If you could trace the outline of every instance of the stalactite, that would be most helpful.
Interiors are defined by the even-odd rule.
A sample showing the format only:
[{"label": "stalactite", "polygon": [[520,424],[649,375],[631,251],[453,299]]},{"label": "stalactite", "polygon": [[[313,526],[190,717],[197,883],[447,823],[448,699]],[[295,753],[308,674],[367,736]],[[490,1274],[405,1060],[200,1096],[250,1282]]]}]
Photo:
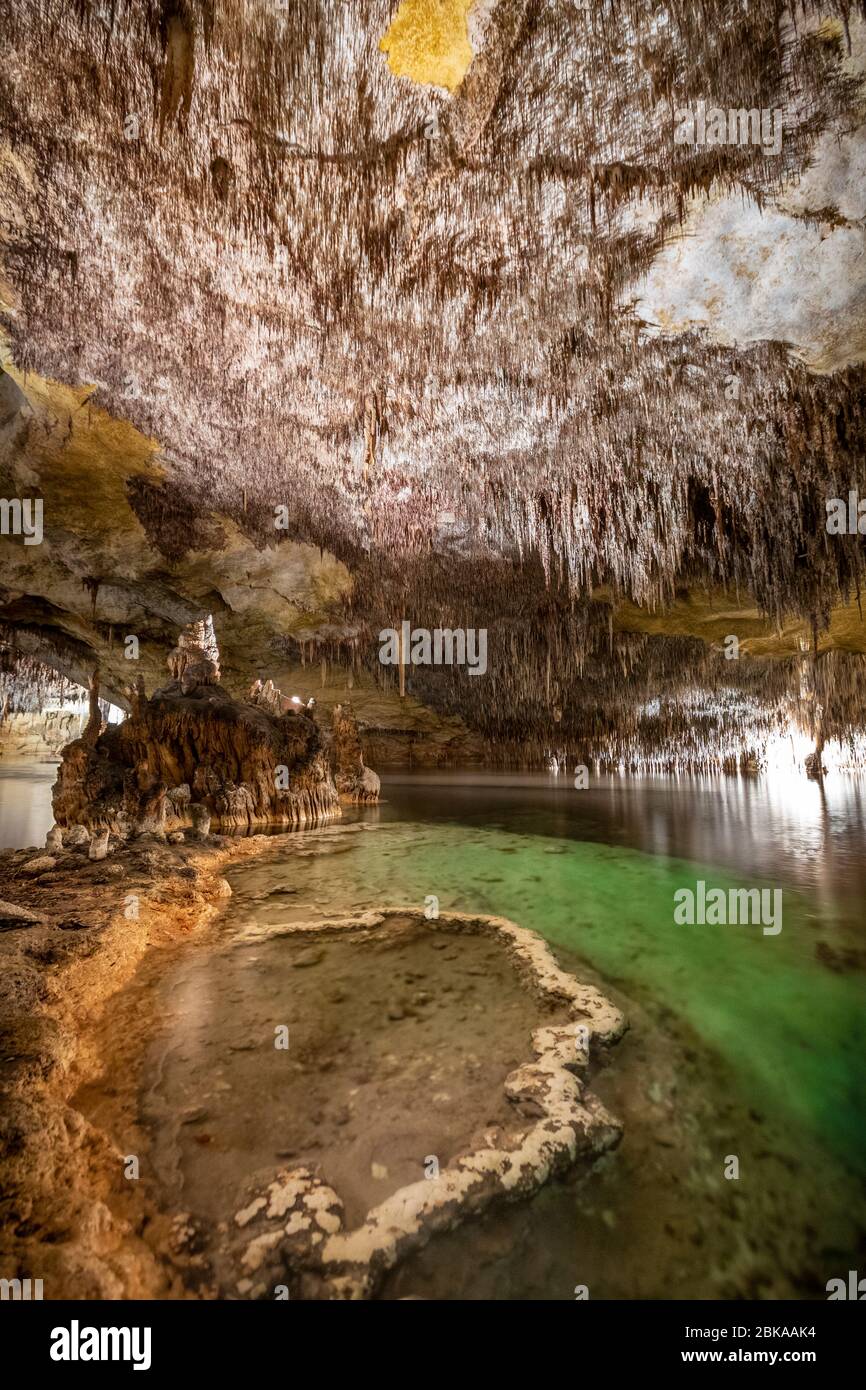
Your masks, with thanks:
[{"label": "stalactite", "polygon": [[[375,661],[375,633],[411,611],[425,625],[489,627],[494,651],[484,692],[458,672],[437,681],[400,662],[398,694],[417,693],[508,747],[535,731],[540,747],[567,734],[613,759],[636,738],[660,750],[677,720],[638,714],[659,672],[667,681],[683,649],[615,633],[612,608],[588,602],[600,589],[656,611],[685,586],[723,586],[750,598],[780,628],[790,616],[809,620],[816,648],[835,605],[861,593],[864,552],[858,536],[827,536],[825,499],[866,487],[866,373],[861,365],[817,375],[778,342],[727,348],[700,331],[650,337],[632,310],[635,288],[681,229],[690,197],[734,194],[760,208],[807,170],[821,136],[846,132],[863,115],[862,96],[841,63],[841,25],[847,34],[848,4],[807,2],[793,25],[773,0],[731,5],[725,0],[599,0],[588,9],[502,0],[459,93],[437,104],[440,136],[425,135],[431,93],[391,75],[378,45],[394,14],[383,0],[347,17],[336,6],[124,2],[105,26],[90,1],[22,0],[7,9],[5,40],[15,60],[0,87],[0,117],[22,175],[3,183],[3,268],[19,307],[2,318],[16,364],[63,383],[100,383],[87,400],[158,440],[167,466],[159,482],[136,473],[124,482],[130,507],[167,565],[227,544],[219,516],[263,547],[301,539],[348,563],[356,591],[329,616],[352,637],[351,667],[392,682]],[[671,139],[675,109],[716,97],[732,107],[785,108],[785,141],[777,160],[755,145],[681,146]],[[12,618],[19,640],[63,655],[65,668],[83,680],[91,653],[62,630]],[[738,682],[692,646],[687,656],[712,691]],[[300,642],[301,666],[344,661],[311,638]],[[92,83],[92,47],[98,31],[104,73],[124,77]],[[274,535],[274,506],[289,505],[290,531]],[[77,575],[96,609],[101,579]],[[621,742],[610,728],[614,708],[624,721]]]}]

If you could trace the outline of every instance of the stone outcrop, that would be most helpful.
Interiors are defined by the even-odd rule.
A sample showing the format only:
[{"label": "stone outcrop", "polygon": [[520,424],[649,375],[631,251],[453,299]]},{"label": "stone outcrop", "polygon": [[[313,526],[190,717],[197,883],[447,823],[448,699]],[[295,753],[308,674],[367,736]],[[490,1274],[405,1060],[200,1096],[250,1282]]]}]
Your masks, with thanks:
[{"label": "stone outcrop", "polygon": [[[69,1100],[71,1074],[87,1075],[98,1063],[89,1046],[80,1045],[107,998],[129,981],[153,942],[184,938],[214,915],[231,891],[221,872],[223,863],[256,855],[267,842],[265,837],[246,837],[214,843],[175,846],[142,841],[121,846],[110,863],[90,862],[80,834],[75,834],[47,873],[24,872],[36,862],[31,850],[0,851],[0,1033],[4,1060],[0,1073],[0,1168],[3,1174],[0,1269],[13,1275],[18,1268],[45,1280],[45,1298],[120,1299],[183,1296],[183,1290],[137,1234],[147,1221],[141,1183],[123,1182],[122,1201],[131,1204],[120,1213],[113,1209],[118,1155],[110,1140],[87,1122]],[[128,911],[128,893],[136,894],[136,912]]]},{"label": "stone outcrop", "polygon": [[349,804],[365,804],[378,802],[380,794],[380,779],[374,771],[365,765],[357,722],[350,705],[335,705],[332,714],[333,742],[333,755],[336,767],[335,780],[340,799]]},{"label": "stone outcrop", "polygon": [[172,679],[180,683],[182,693],[186,694],[197,686],[217,685],[220,681],[219,653],[214,630],[212,616],[188,625],[180,633],[177,645],[168,656],[168,664]]},{"label": "stone outcrop", "polygon": [[46,710],[41,712],[17,712],[9,714],[0,723],[0,759],[4,762],[52,762],[58,759],[64,746],[79,733],[85,720],[74,710]]},{"label": "stone outcrop", "polygon": [[269,679],[264,682],[257,680],[251,687],[247,698],[250,703],[258,706],[277,716],[291,712],[298,712],[303,708],[311,709],[315,703],[312,699],[305,704],[299,697],[287,697],[275,686],[273,681]]},{"label": "stone outcrop", "polygon": [[340,814],[338,797],[326,763],[321,730],[308,712],[279,714],[261,704],[235,701],[219,683],[219,657],[210,620],[184,632],[168,663],[175,679],[148,699],[141,682],[129,692],[132,712],[123,723],[103,729],[98,704],[98,682],[91,685],[91,715],[83,735],[65,748],[54,793],[55,818],[61,827],[79,825],[125,838],[143,834],[159,837],[188,825],[199,839],[213,826],[232,831],[259,824],[297,825]]}]

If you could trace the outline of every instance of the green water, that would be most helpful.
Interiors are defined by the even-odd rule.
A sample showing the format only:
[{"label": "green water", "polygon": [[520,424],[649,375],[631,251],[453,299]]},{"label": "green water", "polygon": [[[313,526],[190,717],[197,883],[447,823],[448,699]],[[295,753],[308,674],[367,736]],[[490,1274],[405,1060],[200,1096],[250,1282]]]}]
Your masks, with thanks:
[{"label": "green water", "polygon": [[[273,998],[294,998],[293,972],[273,935],[265,982],[252,975],[235,990],[229,973],[214,974],[214,945],[231,955],[249,927],[262,928],[438,899],[440,908],[504,915],[546,936],[568,968],[605,988],[630,1020],[630,1031],[610,1053],[592,1057],[591,1088],[624,1126],[621,1146],[523,1203],[498,1209],[435,1239],[388,1275],[379,1297],[569,1299],[576,1284],[587,1284],[593,1298],[825,1298],[827,1281],[859,1266],[866,1237],[864,1186],[866,991],[864,924],[866,799],[860,784],[676,780],[599,782],[577,795],[566,782],[522,775],[388,777],[381,806],[347,811],[340,823],[277,837],[265,853],[228,869],[233,894],[207,945],[191,939],[165,967],[156,959],[136,998],[136,1016],[171,1020],[159,1047],[172,1058],[170,1088],[159,1065],[146,1079],[142,1109],[177,1124],[177,1093],[199,1102],[201,1046],[219,1061],[220,1106],[211,1101],[215,1167],[209,1194],[218,1210],[235,1211],[238,1181],[252,1162],[248,1152],[249,1046],[221,1048],[221,1039],[235,1036],[240,1006],[252,1041],[271,1032]],[[713,888],[781,891],[782,931],[765,936],[760,925],[677,925],[674,894],[701,881]],[[272,1103],[259,1127],[277,1165],[283,1145],[280,1103]],[[735,1182],[725,1167],[733,1154],[740,1165]]]},{"label": "green water", "polygon": [[763,880],[734,878],[711,865],[649,855],[627,848],[441,823],[434,826],[389,823],[354,839],[353,849],[336,859],[304,859],[301,896],[293,902],[293,916],[309,904],[321,913],[438,897],[441,909],[475,910],[511,917],[586,960],[600,975],[629,994],[650,996],[677,1013],[732,1066],[748,1100],[781,1110],[853,1167],[866,1168],[866,1089],[863,1061],[866,1038],[866,976],[861,972],[835,973],[814,960],[815,910],[808,898],[785,887],[781,933],[764,936],[760,925],[675,925],[674,892],[703,878],[709,887],[778,886]]},{"label": "green water", "polygon": [[[835,781],[828,790],[799,780],[672,779],[603,782],[577,795],[566,780],[535,777],[407,776],[385,780],[385,805],[359,816],[374,833],[347,837],[356,847],[333,859],[306,858],[298,907],[325,912],[437,896],[442,906],[511,916],[590,964],[602,978],[629,995],[669,1008],[727,1063],[746,1102],[772,1110],[860,1174],[866,1167],[866,1080],[863,1062],[866,1039],[866,912],[866,806],[859,781]],[[700,881],[717,888],[781,888],[783,927],[779,935],[764,935],[760,925],[676,925],[673,894]]]}]

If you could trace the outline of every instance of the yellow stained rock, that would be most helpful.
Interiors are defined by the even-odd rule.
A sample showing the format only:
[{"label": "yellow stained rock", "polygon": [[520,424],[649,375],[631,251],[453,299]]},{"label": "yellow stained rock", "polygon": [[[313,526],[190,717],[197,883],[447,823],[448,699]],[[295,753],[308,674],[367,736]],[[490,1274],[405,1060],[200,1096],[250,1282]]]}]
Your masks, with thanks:
[{"label": "yellow stained rock", "polygon": [[473,51],[469,41],[467,17],[474,0],[403,0],[389,29],[380,42],[380,49],[387,54],[390,70],[396,76],[405,76],[418,83],[438,86],[453,91],[459,86],[473,58]]}]

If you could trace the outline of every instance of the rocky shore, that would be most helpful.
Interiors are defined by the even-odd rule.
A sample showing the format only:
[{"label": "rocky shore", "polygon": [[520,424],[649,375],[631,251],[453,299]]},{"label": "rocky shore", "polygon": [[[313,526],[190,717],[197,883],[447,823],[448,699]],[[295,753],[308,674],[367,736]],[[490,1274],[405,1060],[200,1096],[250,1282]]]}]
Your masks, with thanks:
[{"label": "rocky shore", "polygon": [[[433,949],[438,969],[458,978],[475,941],[483,941],[509,977],[508,988],[525,997],[526,1029],[511,1043],[520,1064],[483,1074],[489,1100],[477,1116],[468,1090],[460,1113],[465,1139],[436,1176],[385,1184],[382,1198],[345,1202],[303,1150],[291,1164],[277,1163],[261,1192],[252,1173],[246,1202],[208,1230],[168,1203],[155,1203],[147,1184],[119,1181],[124,1158],[107,1132],[89,1121],[73,1102],[76,1093],[106,1070],[98,1033],[145,957],[186,937],[213,919],[231,893],[223,866],[275,846],[272,837],[140,840],[120,844],[106,859],[91,860],[85,838],[68,831],[51,852],[29,849],[0,854],[0,1115],[4,1187],[0,1257],[4,1274],[43,1279],[46,1298],[280,1297],[361,1298],[373,1295],[386,1272],[439,1231],[450,1229],[496,1202],[527,1198],[555,1174],[618,1143],[620,1127],[586,1086],[588,1048],[616,1041],[625,1026],[621,1014],[597,991],[562,971],[540,937],[503,919],[449,913],[429,922],[419,908],[391,909],[339,921],[293,924],[280,931],[288,950],[333,943],[350,952]],[[452,1036],[456,1076],[463,1065],[464,1029],[450,1018],[451,998],[443,993],[437,1044]],[[338,1147],[325,1131],[324,1167],[340,1172]],[[348,1085],[339,1060],[327,1080],[330,1091]],[[471,987],[496,993],[503,985],[480,979]],[[476,1006],[492,1025],[494,1014],[486,1000]],[[487,975],[476,960],[470,975]],[[494,1109],[499,1121],[484,1126]]]},{"label": "rocky shore", "polygon": [[259,852],[268,839],[263,836],[231,840],[212,836],[207,843],[184,841],[174,844],[140,840],[117,848],[106,860],[90,860],[86,836],[51,853],[34,848],[0,853],[0,1163],[4,1176],[0,1221],[0,1267],[5,1275],[43,1278],[45,1297],[116,1298],[182,1296],[182,1289],[140,1236],[150,1216],[130,1182],[122,1216],[105,1202],[115,1183],[118,1159],[106,1137],[86,1123],[67,1100],[101,1062],[88,1049],[88,1029],[132,976],[144,955],[194,932],[212,918],[231,891],[220,870],[229,860]]}]

